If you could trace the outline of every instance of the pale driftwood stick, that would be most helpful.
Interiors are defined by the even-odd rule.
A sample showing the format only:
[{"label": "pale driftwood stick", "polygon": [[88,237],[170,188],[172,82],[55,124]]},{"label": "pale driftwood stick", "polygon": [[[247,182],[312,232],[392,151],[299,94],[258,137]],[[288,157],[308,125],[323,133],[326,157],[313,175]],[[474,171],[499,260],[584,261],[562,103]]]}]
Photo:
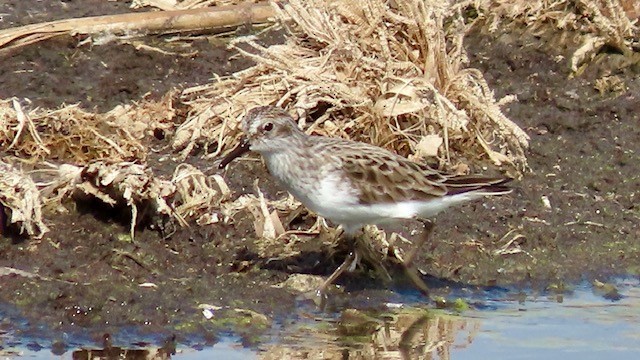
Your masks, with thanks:
[{"label": "pale driftwood stick", "polygon": [[7,29],[0,31],[0,54],[14,49],[61,35],[66,35],[111,33],[116,35],[138,33],[162,33],[226,28],[246,24],[252,24],[268,22],[276,14],[269,4],[262,3],[260,4],[247,4],[172,11],[160,11],[68,19],[29,25]]}]

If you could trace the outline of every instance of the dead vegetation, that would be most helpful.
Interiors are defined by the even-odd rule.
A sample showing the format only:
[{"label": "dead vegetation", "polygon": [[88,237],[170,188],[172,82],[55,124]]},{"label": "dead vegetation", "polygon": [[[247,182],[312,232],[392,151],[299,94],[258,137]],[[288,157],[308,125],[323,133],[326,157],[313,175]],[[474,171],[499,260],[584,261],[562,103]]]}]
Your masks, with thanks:
[{"label": "dead vegetation", "polygon": [[[380,0],[369,0],[356,5],[349,2],[293,1],[275,7],[283,26],[292,34],[286,44],[263,48],[251,36],[234,40],[232,44],[244,55],[256,61],[256,66],[206,86],[184,91],[184,101],[192,105],[193,113],[178,132],[174,147],[186,154],[193,144],[179,141],[193,137],[182,133],[192,134],[195,128],[203,137],[218,140],[216,153],[234,143],[238,120],[247,109],[256,105],[275,104],[289,108],[300,117],[300,124],[315,133],[332,136],[341,136],[374,143],[408,155],[418,153],[426,138],[442,144],[437,153],[442,165],[459,162],[461,154],[473,158],[486,155],[497,165],[507,164],[520,171],[526,168],[525,150],[528,145],[528,136],[500,111],[500,103],[496,101],[479,71],[466,66],[467,61],[462,42],[469,25],[465,23],[459,7],[438,2],[398,1],[392,8]],[[306,126],[310,114],[317,118],[310,126]]]},{"label": "dead vegetation", "polygon": [[[18,225],[20,233],[25,233],[30,236],[38,238],[43,236],[48,230],[43,220],[42,207],[38,190],[33,180],[26,174],[20,170],[0,160],[0,212],[7,216],[9,223]],[[0,217],[4,221],[4,216]]]},{"label": "dead vegetation", "polygon": [[29,172],[18,171],[13,165],[3,163],[1,202],[8,215],[9,222],[19,224],[23,233],[40,238],[48,229],[43,223],[42,208],[58,211],[66,211],[61,205],[65,200],[93,197],[112,207],[125,207],[130,209],[131,215],[130,233],[132,238],[141,211],[170,216],[183,226],[188,225],[187,218],[209,223],[210,212],[230,192],[220,177],[210,181],[202,172],[185,164],[178,166],[171,180],[156,177],[148,166],[144,164],[149,151],[148,139],[159,131],[169,136],[174,129],[173,94],[168,94],[158,102],[147,102],[117,107],[105,114],[89,113],[74,105],[52,110],[35,109],[25,112],[17,99],[0,102],[0,141],[4,146],[8,159],[29,169]]},{"label": "dead vegetation", "polygon": [[569,63],[572,71],[575,75],[579,75],[589,64],[597,54],[608,48],[618,51],[627,57],[631,57],[640,45],[639,39],[640,33],[637,22],[640,17],[640,3],[633,0],[585,0],[571,1],[567,0],[551,1],[542,0],[528,1],[480,0],[474,3],[479,12],[479,16],[485,19],[487,28],[491,31],[495,31],[501,23],[521,23],[530,31],[538,35],[551,34],[555,41],[565,42],[577,35],[577,39],[571,39],[581,44],[574,51]]},{"label": "dead vegetation", "polygon": [[0,100],[0,140],[5,152],[32,164],[46,160],[51,160],[83,164],[96,159],[108,159],[112,161],[131,160],[144,161],[148,152],[141,142],[145,137],[152,136],[154,131],[170,132],[173,127],[174,110],[172,106],[173,94],[169,93],[159,102],[144,102],[118,106],[106,113],[100,114],[88,112],[75,105],[63,106],[58,109],[34,109],[26,111],[17,99]]},{"label": "dead vegetation", "polygon": [[[527,170],[528,135],[501,111],[501,106],[515,98],[496,99],[480,71],[469,67],[462,40],[476,21],[468,16],[469,9],[475,9],[491,30],[503,21],[522,21],[534,31],[550,31],[548,27],[584,32],[584,45],[577,49],[572,64],[575,72],[604,44],[632,53],[638,30],[628,13],[638,11],[633,2],[606,0],[559,1],[518,1],[486,0],[470,1],[366,0],[356,3],[349,1],[294,0],[270,3],[279,25],[287,31],[286,43],[263,48],[254,35],[234,38],[229,44],[242,55],[255,61],[256,65],[226,78],[183,91],[179,97],[188,114],[184,122],[174,109],[175,93],[168,93],[160,102],[147,101],[119,106],[104,114],[90,113],[73,104],[56,109],[28,109],[28,105],[15,99],[0,101],[0,141],[6,154],[14,159],[3,175],[2,204],[10,220],[31,236],[41,236],[46,230],[40,208],[60,209],[59,204],[81,192],[111,205],[130,208],[132,237],[140,209],[150,207],[155,213],[168,215],[184,226],[192,220],[202,224],[228,219],[242,207],[255,214],[257,234],[273,239],[285,230],[260,196],[246,197],[229,204],[229,190],[220,175],[209,177],[189,165],[178,166],[171,180],[155,176],[146,163],[150,139],[158,132],[169,138],[173,149],[184,159],[197,147],[208,147],[209,157],[216,157],[235,143],[239,133],[238,121],[247,110],[256,105],[277,104],[297,115],[300,126],[309,132],[355,139],[386,147],[420,162],[434,157],[443,168],[465,173],[471,163],[484,157],[515,177]],[[23,165],[32,170],[36,182],[16,181],[30,176],[14,170]],[[209,1],[174,3],[173,9],[209,5]],[[29,187],[29,191],[6,190],[14,183]],[[287,201],[284,210],[293,208],[295,203]]]}]

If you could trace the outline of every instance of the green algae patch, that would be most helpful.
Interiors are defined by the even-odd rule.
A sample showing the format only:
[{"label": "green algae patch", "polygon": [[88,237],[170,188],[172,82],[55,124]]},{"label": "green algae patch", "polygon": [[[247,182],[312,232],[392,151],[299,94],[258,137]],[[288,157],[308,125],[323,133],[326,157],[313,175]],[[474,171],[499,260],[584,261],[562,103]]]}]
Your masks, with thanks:
[{"label": "green algae patch", "polygon": [[452,303],[450,308],[454,311],[458,313],[465,312],[463,311],[469,310],[470,306],[466,300],[461,298],[456,298]]},{"label": "green algae patch", "polygon": [[273,320],[266,315],[254,310],[241,308],[232,308],[206,304],[201,304],[196,307],[201,310],[204,321],[201,323],[207,328],[213,331],[231,331],[241,335],[246,338],[257,339],[263,332],[271,327]]},{"label": "green algae patch", "polygon": [[564,282],[552,282],[547,286],[545,290],[551,293],[559,295],[568,294],[572,293],[574,290],[574,286],[568,284]]},{"label": "green algae patch", "polygon": [[355,338],[372,335],[383,323],[383,321],[374,316],[370,315],[365,312],[354,309],[348,309],[343,311],[337,324],[337,330],[340,335],[346,337]]},{"label": "green algae patch", "polygon": [[457,298],[453,300],[449,300],[445,298],[440,296],[435,296],[433,300],[437,309],[444,310],[449,310],[458,313],[464,312],[470,308],[470,306],[466,300],[461,298]]},{"label": "green algae patch", "polygon": [[606,299],[613,300],[618,300],[622,297],[616,285],[609,283],[605,283],[600,281],[596,279],[592,282],[593,288],[595,293],[601,296]]}]

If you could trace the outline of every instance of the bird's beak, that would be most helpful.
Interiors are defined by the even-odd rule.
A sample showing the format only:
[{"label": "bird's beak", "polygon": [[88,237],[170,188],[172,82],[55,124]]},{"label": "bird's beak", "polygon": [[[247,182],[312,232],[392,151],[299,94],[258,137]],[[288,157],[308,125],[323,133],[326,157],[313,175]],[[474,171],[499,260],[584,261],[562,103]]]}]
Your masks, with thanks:
[{"label": "bird's beak", "polygon": [[224,168],[231,162],[236,158],[239,157],[250,150],[250,146],[248,138],[243,136],[240,140],[240,143],[223,158],[219,165],[219,168],[222,169]]}]

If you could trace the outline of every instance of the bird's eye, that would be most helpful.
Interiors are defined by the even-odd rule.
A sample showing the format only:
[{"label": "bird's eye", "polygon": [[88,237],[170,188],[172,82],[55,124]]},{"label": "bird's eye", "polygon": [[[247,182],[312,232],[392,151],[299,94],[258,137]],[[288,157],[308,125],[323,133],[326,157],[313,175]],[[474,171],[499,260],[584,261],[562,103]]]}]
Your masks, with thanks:
[{"label": "bird's eye", "polygon": [[270,122],[266,123],[263,127],[264,131],[268,131],[267,132],[272,130],[274,126],[273,123]]}]

